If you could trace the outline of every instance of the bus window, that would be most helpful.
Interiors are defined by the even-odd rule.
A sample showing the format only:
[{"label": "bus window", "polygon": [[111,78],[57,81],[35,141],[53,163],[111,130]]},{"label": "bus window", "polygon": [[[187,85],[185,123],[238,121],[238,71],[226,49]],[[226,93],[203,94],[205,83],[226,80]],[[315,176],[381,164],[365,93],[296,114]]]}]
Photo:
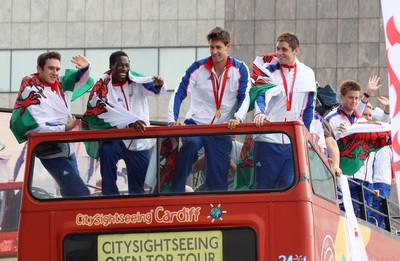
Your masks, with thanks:
[{"label": "bus window", "polygon": [[[293,149],[288,135],[281,133],[273,133],[275,134],[250,135],[252,134],[185,137],[177,137],[164,139],[161,141],[160,156],[160,191],[164,193],[171,192],[203,192],[211,191],[215,192],[230,191],[271,190],[283,190],[288,188],[293,184],[294,180],[295,167],[293,159]],[[208,144],[203,140],[213,140],[212,144],[219,144],[218,147],[229,147],[229,155],[225,158],[218,158],[218,155],[209,154],[209,158],[207,158],[207,151],[214,150],[213,145]],[[186,183],[182,184],[178,187],[174,184],[177,180],[176,174],[180,175],[183,171],[187,173]],[[199,151],[194,154],[195,161],[185,154],[194,153],[186,147],[188,143]],[[269,138],[277,138],[286,142],[286,144],[277,144],[270,142]],[[191,166],[187,161],[193,162]],[[202,147],[199,144],[206,144]],[[178,165],[180,165],[187,165],[184,167]],[[183,183],[179,179],[178,182]],[[185,189],[182,185],[186,185]]]},{"label": "bus window", "polygon": [[[243,145],[245,139],[245,135],[233,135],[208,136],[186,137],[175,137],[162,139],[160,147],[160,191],[164,193],[171,192],[195,192],[218,191],[231,191],[235,190],[235,175],[237,171]],[[218,159],[215,155],[215,147],[212,149],[210,143],[216,144],[216,148],[226,146],[228,153],[224,159]],[[185,165],[184,168],[187,176],[185,180],[184,174],[178,177],[184,181],[180,187],[174,186],[174,182],[181,181],[173,177],[175,174],[184,172],[182,166]],[[185,155],[191,151],[190,145],[194,148],[192,152],[193,156],[191,159]],[[156,185],[156,177],[153,175],[152,183],[149,178],[148,184]],[[222,175],[215,175],[222,172]],[[181,150],[180,154],[177,150]],[[210,175],[205,174],[210,172]]]},{"label": "bus window", "polygon": [[[63,143],[42,143],[35,148],[35,154],[30,190],[34,197],[40,199],[59,198],[64,197],[58,182],[63,182],[62,178],[57,181],[55,180],[63,170],[56,167],[60,165],[56,158],[63,157],[70,155],[75,155],[79,175],[83,182],[89,189],[91,195],[94,196],[110,195],[114,196],[132,194],[142,194],[148,192],[147,188],[135,189],[129,189],[129,183],[128,170],[130,169],[135,175],[136,179],[139,170],[142,184],[150,165],[156,165],[156,158],[150,160],[150,155],[155,143],[155,139],[137,139],[135,140],[116,140]],[[101,172],[108,177],[108,187],[114,186],[113,188],[115,193],[105,193],[102,189],[104,180]],[[126,150],[120,153],[119,148],[116,144],[128,147],[130,146],[131,150]],[[126,161],[133,158],[138,159],[137,162]],[[131,162],[129,167],[125,162]],[[101,159],[107,159],[103,161],[101,165]],[[148,162],[151,160],[155,161],[152,163]],[[53,175],[48,171],[53,171]],[[82,196],[79,194],[74,196]]]},{"label": "bus window", "polygon": [[[170,194],[190,192],[200,193],[213,192],[242,192],[256,190],[269,190],[273,191],[288,189],[294,182],[295,167],[293,159],[293,149],[288,135],[280,133],[272,134],[229,134],[170,137],[160,137],[136,139],[102,140],[86,140],[67,143],[41,142],[35,149],[30,186],[31,194],[38,199],[60,198],[64,197],[59,185],[48,171],[49,167],[43,164],[60,166],[53,159],[75,154],[80,177],[89,190],[91,196],[110,196],[131,195],[140,196],[148,194]],[[278,136],[288,144],[277,144],[268,141],[268,136]],[[217,151],[222,149],[226,150],[226,155],[221,153]],[[130,168],[134,174],[130,177],[128,173]],[[130,160],[130,167],[126,163],[126,159]],[[194,146],[188,149],[187,145]],[[122,147],[124,152],[119,152]],[[130,146],[131,150],[125,150]],[[81,195],[71,195],[80,197]]]},{"label": "bus window", "polygon": [[315,194],[332,201],[336,201],[337,196],[336,194],[337,192],[334,177],[318,154],[313,146],[308,142],[308,154],[310,167],[312,186]]},{"label": "bus window", "polygon": [[258,189],[281,190],[289,188],[293,184],[295,175],[294,155],[290,137],[283,133],[275,133],[271,134],[266,134],[254,135],[253,155],[254,163],[254,189]]}]

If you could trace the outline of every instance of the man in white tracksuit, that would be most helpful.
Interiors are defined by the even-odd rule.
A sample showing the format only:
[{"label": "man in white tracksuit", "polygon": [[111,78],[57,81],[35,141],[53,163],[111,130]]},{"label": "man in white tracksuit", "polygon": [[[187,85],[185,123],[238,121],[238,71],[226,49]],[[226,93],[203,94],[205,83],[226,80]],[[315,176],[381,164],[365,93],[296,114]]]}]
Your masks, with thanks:
[{"label": "man in white tracksuit", "polygon": [[[277,85],[257,97],[255,105],[255,116],[254,121],[257,126],[262,126],[264,121],[278,122],[289,121],[302,121],[307,128],[309,129],[313,117],[314,103],[314,99],[316,91],[316,83],[313,70],[298,60],[297,57],[299,50],[299,41],[296,35],[288,32],[283,34],[278,37],[276,47],[276,52],[272,54],[257,56],[253,64],[252,80],[253,88],[270,83]],[[255,135],[254,142],[255,140],[253,153],[254,157],[255,175],[254,188],[259,189],[269,189],[278,187],[283,188],[288,187],[294,180],[294,169],[292,151],[292,146],[288,137],[283,134],[264,134],[262,135]]]},{"label": "man in white tracksuit", "polygon": [[[159,76],[149,77],[143,77],[131,71],[130,70],[130,61],[128,56],[125,52],[117,51],[110,55],[110,70],[105,73],[94,86],[89,97],[87,109],[83,117],[82,124],[83,129],[91,129],[132,128],[139,132],[144,132],[149,123],[149,114],[147,98],[148,95],[156,96],[166,92],[166,86],[163,79]],[[144,183],[147,170],[149,164],[151,143],[149,139],[137,139],[133,140],[115,140],[102,143],[99,150],[100,164],[100,168],[102,179],[102,194],[107,195],[115,195],[120,193],[116,183],[117,177],[117,163],[121,158],[125,161],[127,169],[128,183],[128,192],[132,194],[144,193]]]},{"label": "man in white tracksuit", "polygon": [[[228,32],[220,27],[216,27],[206,36],[209,43],[211,56],[193,63],[187,70],[181,81],[170,100],[168,119],[169,124],[175,126],[183,124],[178,121],[180,107],[187,94],[191,92],[191,99],[190,108],[186,115],[184,125],[218,124],[227,123],[228,128],[233,128],[244,120],[249,106],[249,95],[250,81],[248,68],[244,63],[227,55],[230,48],[230,36]],[[183,138],[183,144],[177,157],[176,167],[171,191],[180,192],[184,191],[187,177],[190,173],[193,164],[197,159],[199,150],[204,146],[205,152],[205,190],[227,190],[227,176],[229,171],[230,157],[232,146],[230,136],[200,136]]]}]

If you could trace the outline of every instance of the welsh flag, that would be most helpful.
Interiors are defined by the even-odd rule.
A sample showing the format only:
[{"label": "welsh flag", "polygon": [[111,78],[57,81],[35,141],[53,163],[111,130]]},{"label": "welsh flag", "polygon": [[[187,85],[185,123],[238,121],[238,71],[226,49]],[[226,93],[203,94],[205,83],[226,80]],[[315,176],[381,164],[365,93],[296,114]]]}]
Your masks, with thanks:
[{"label": "welsh flag", "polygon": [[254,109],[255,102],[258,96],[263,94],[273,87],[276,87],[276,85],[271,83],[267,83],[269,84],[266,84],[255,86],[250,89],[249,95],[250,99],[250,103],[248,111],[249,112]]},{"label": "welsh flag", "polygon": [[253,149],[254,141],[251,135],[247,134],[239,158],[237,161],[237,170],[234,179],[234,190],[249,190],[253,186],[254,180],[254,170]]},{"label": "welsh flag", "polygon": [[[111,69],[103,74],[99,80],[94,84],[89,97],[87,105],[87,109],[83,116],[82,123],[82,128],[85,130],[92,130],[116,128],[119,126],[125,126],[140,119],[139,117],[130,112],[124,107],[119,105],[118,97],[112,94],[112,90],[109,90],[109,83],[111,80]],[[130,71],[129,80],[138,83],[149,83],[153,81],[151,77],[145,77],[133,71]]]},{"label": "welsh flag", "polygon": [[[50,123],[61,123],[67,119],[70,114],[70,103],[92,87],[94,81],[89,76],[89,68],[80,70],[72,69],[68,69],[65,74],[55,83],[63,99],[59,99],[58,94],[54,94],[49,88],[45,88],[37,73],[23,78],[21,84],[17,99],[15,103],[10,122],[10,127],[19,144],[27,140],[27,133],[36,130],[41,124]],[[49,107],[52,111],[56,111],[53,116],[48,115]]]},{"label": "welsh flag", "polygon": [[64,92],[67,98],[70,94],[71,96],[71,101],[74,101],[92,88],[94,84],[94,80],[93,78],[89,76],[89,70],[66,69],[65,73],[60,79],[60,81],[63,87]]},{"label": "welsh flag", "polygon": [[364,164],[364,162],[368,157],[371,152],[377,151],[383,147],[392,144],[391,133],[391,125],[386,123],[376,122],[362,122],[347,126],[344,132],[339,133],[340,137],[337,141],[340,152],[340,167],[345,175],[354,175]]},{"label": "welsh flag", "polygon": [[[83,116],[81,122],[83,130],[93,130],[117,128],[121,126],[125,126],[140,119],[140,118],[120,105],[119,104],[117,95],[113,95],[108,85],[111,80],[111,69],[103,74],[99,80],[95,83],[90,93],[87,105],[87,109]],[[85,142],[86,149],[89,156],[98,159],[99,155],[100,142],[96,141],[89,142]],[[129,78],[131,81],[139,83],[152,83],[152,77],[145,77],[142,75],[133,71],[130,71]]]},{"label": "welsh flag", "polygon": [[179,137],[170,137],[172,138],[167,138],[163,141],[161,145],[160,156],[160,183],[159,181],[160,187],[159,192],[169,192],[172,185],[174,172],[175,172],[175,165],[178,152],[179,148]]},{"label": "welsh flag", "polygon": [[252,89],[251,87],[249,95],[250,97],[250,105],[248,111],[254,110],[254,105],[257,97],[263,94],[272,88],[278,85],[271,83],[271,77],[270,72],[267,68],[272,61],[274,64],[278,63],[278,59],[276,58],[274,54],[270,54],[266,55],[261,55],[256,57],[253,63],[251,77]]}]

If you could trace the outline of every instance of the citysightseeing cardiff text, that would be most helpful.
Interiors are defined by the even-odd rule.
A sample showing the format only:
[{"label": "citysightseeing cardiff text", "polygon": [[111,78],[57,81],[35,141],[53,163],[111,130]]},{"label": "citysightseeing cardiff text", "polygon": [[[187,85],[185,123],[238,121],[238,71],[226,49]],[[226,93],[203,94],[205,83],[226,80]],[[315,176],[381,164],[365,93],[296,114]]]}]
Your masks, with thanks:
[{"label": "citysightseeing cardiff text", "polygon": [[122,260],[127,261],[213,261],[222,260],[222,231],[191,231],[189,232],[144,233],[128,234],[104,235],[98,236],[98,254],[99,260],[112,261]]},{"label": "citysightseeing cardiff text", "polygon": [[80,213],[76,215],[76,225],[81,226],[106,226],[118,224],[152,224],[153,222],[160,223],[171,223],[176,222],[183,223],[194,222],[198,222],[201,210],[201,207],[183,207],[179,210],[175,211],[168,210],[161,206],[158,206],[155,210],[151,210],[144,213],[140,212],[125,214],[127,213],[118,213],[110,214],[96,213],[92,215],[84,214]]}]

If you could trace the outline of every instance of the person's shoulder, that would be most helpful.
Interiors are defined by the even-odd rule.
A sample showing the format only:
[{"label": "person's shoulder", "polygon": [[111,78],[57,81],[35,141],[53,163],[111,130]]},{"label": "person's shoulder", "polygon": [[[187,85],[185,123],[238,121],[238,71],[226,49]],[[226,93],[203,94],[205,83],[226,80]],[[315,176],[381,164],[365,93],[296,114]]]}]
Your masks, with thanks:
[{"label": "person's shoulder", "polygon": [[[112,75],[112,71],[111,70],[107,70],[107,71],[103,73],[100,77],[100,79],[104,80],[111,79]],[[130,72],[129,72],[130,74],[132,73]]]},{"label": "person's shoulder", "polygon": [[314,119],[318,120],[322,120],[323,119],[321,115],[317,112],[314,112],[313,115]]},{"label": "person's shoulder", "polygon": [[233,65],[244,64],[245,64],[243,61],[233,57],[229,56],[229,58],[231,61]]},{"label": "person's shoulder", "polygon": [[21,88],[23,88],[34,85],[41,85],[40,81],[32,74],[33,75],[29,75],[22,78],[21,83]]},{"label": "person's shoulder", "polygon": [[208,57],[204,58],[197,60],[196,61],[192,63],[191,67],[198,67],[205,66],[206,64],[211,62],[213,60],[209,60],[211,59],[211,57]]},{"label": "person's shoulder", "polygon": [[341,115],[337,110],[336,108],[335,110],[333,110],[326,115],[325,118],[328,122],[330,122],[334,119],[340,117],[338,116],[342,116]]},{"label": "person's shoulder", "polygon": [[329,121],[329,118],[334,117],[332,116],[337,115],[339,114],[337,110],[337,108],[333,110],[332,110],[325,115],[324,118]]},{"label": "person's shoulder", "polygon": [[229,57],[231,62],[232,66],[239,69],[240,70],[244,70],[242,69],[248,70],[248,68],[247,64],[243,61],[237,59],[233,57]]},{"label": "person's shoulder", "polygon": [[255,61],[259,60],[260,62],[265,63],[278,63],[279,61],[279,59],[277,58],[275,53],[268,53],[266,54],[262,54],[258,55],[255,57]]},{"label": "person's shoulder", "polygon": [[205,58],[197,60],[190,65],[187,70],[187,71],[191,73],[191,72],[195,71],[200,68],[205,66],[206,65],[209,58],[208,56],[207,58]]}]

